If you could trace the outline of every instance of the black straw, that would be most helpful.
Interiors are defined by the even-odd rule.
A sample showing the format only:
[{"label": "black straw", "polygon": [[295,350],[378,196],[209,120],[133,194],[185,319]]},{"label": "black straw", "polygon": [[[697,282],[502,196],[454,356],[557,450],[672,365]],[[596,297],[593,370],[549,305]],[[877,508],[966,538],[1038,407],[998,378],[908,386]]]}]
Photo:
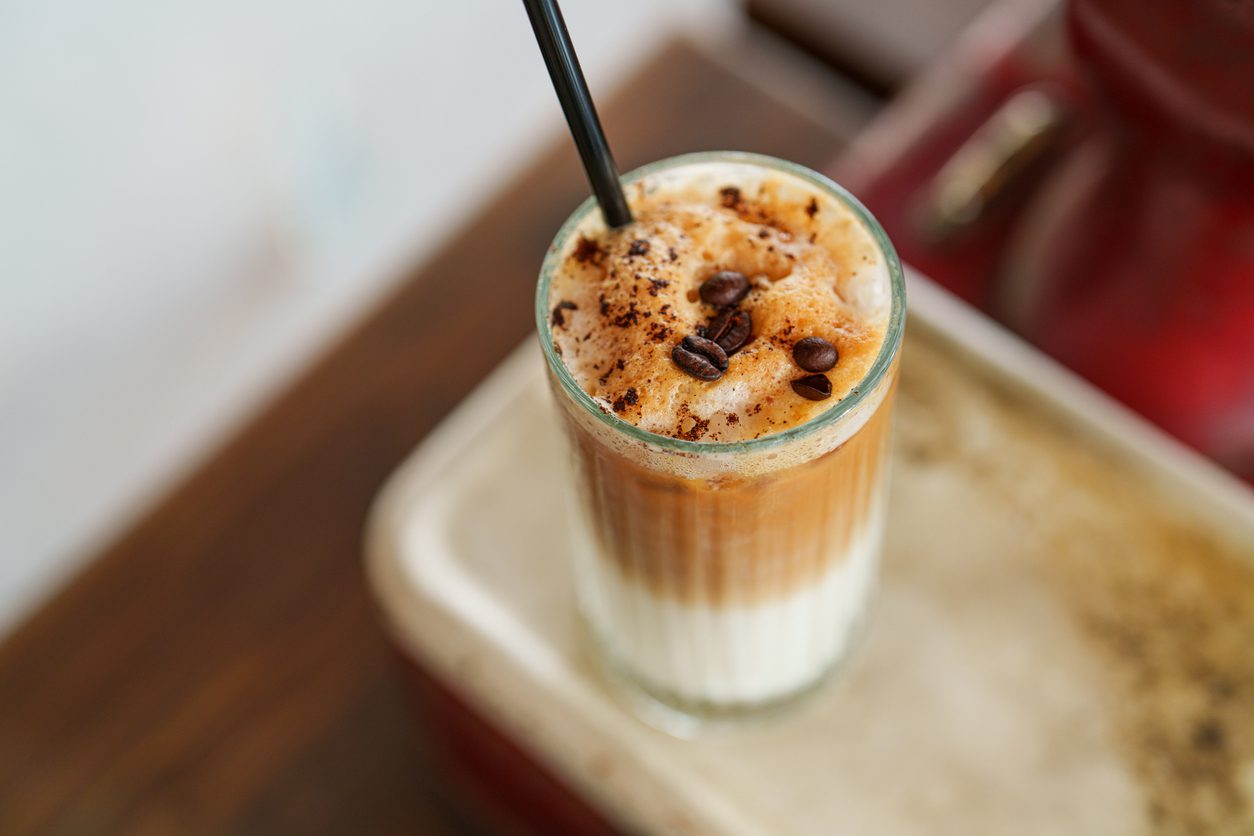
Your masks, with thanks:
[{"label": "black straw", "polygon": [[632,216],[620,183],[618,173],[562,16],[555,0],[523,0],[535,35],[591,185],[599,203],[606,223],[610,227],[620,227],[632,222]]}]

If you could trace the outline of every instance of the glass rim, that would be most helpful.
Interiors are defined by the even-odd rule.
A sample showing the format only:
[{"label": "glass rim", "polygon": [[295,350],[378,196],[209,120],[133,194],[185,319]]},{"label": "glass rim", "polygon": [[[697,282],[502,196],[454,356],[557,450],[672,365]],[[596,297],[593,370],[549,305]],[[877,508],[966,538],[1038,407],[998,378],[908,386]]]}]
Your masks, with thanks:
[{"label": "glass rim", "polygon": [[656,172],[698,163],[715,162],[745,163],[773,169],[798,177],[826,192],[849,208],[868,231],[884,255],[890,279],[890,316],[883,343],[871,367],[849,394],[817,417],[788,429],[756,438],[732,441],[694,441],[679,439],[645,430],[606,410],[580,387],[555,350],[551,327],[548,294],[566,242],[588,215],[599,208],[594,195],[590,196],[579,205],[559,229],[548,249],[542,264],[535,299],[536,328],[548,367],[568,396],[586,412],[608,427],[633,439],[672,452],[705,455],[767,450],[807,436],[834,425],[876,391],[895,360],[904,330],[905,310],[905,282],[900,260],[886,232],[866,207],[844,188],[829,178],[802,165],[767,155],[740,151],[703,151],[663,158],[630,171],[621,177],[624,186],[630,185]]}]

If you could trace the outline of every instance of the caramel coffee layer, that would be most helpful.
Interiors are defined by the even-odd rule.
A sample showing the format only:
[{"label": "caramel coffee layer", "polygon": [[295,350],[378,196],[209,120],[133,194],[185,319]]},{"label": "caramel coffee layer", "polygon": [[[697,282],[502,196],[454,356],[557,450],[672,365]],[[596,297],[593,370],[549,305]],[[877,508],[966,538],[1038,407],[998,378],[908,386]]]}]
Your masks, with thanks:
[{"label": "caramel coffee layer", "polygon": [[873,504],[878,503],[889,437],[892,383],[880,404],[860,430],[839,447],[819,457],[776,472],[744,478],[731,474],[719,479],[686,479],[648,469],[601,443],[576,420],[568,426],[579,447],[576,494],[582,502],[601,553],[614,563],[626,580],[646,585],[656,595],[689,603],[718,606],[751,604],[777,599],[814,583],[846,559],[858,537],[866,536],[877,522]]}]

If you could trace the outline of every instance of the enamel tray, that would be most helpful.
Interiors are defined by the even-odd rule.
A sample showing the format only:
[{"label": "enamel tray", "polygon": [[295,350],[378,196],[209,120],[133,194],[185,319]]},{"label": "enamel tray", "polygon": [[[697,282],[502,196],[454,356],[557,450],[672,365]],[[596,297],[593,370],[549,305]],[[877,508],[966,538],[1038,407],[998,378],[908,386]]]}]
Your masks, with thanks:
[{"label": "enamel tray", "polygon": [[560,490],[557,428],[538,350],[531,342],[519,348],[398,470],[378,500],[368,534],[367,574],[388,631],[403,652],[440,679],[614,824],[630,831],[695,834],[1094,834],[1254,832],[1254,493],[915,274],[909,279],[909,320],[896,413],[891,503],[881,579],[867,636],[835,683],[792,713],[771,722],[703,739],[682,741],[646,726],[620,707],[586,658],[576,623]]}]

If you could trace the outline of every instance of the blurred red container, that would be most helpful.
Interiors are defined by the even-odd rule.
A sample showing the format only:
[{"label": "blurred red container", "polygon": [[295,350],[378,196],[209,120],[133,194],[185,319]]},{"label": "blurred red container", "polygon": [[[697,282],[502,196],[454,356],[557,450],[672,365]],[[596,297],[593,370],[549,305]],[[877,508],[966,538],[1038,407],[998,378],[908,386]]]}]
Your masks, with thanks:
[{"label": "blurred red container", "polygon": [[[838,174],[883,222],[906,260],[1161,426],[1249,481],[1254,481],[1254,0],[1075,0],[1064,8],[1020,0],[994,7],[934,69],[921,78],[838,164]],[[1035,125],[1013,117],[1033,96],[1041,113]]]},{"label": "blurred red container", "polygon": [[1041,348],[1182,439],[1249,479],[1254,478],[1254,1],[1174,0],[1147,5],[1137,0],[1073,0],[1066,18],[1073,47],[1091,84],[1096,105],[1093,131],[1066,156],[1020,222],[1032,228],[1023,245],[1011,252],[1001,308],[1011,324]]}]

